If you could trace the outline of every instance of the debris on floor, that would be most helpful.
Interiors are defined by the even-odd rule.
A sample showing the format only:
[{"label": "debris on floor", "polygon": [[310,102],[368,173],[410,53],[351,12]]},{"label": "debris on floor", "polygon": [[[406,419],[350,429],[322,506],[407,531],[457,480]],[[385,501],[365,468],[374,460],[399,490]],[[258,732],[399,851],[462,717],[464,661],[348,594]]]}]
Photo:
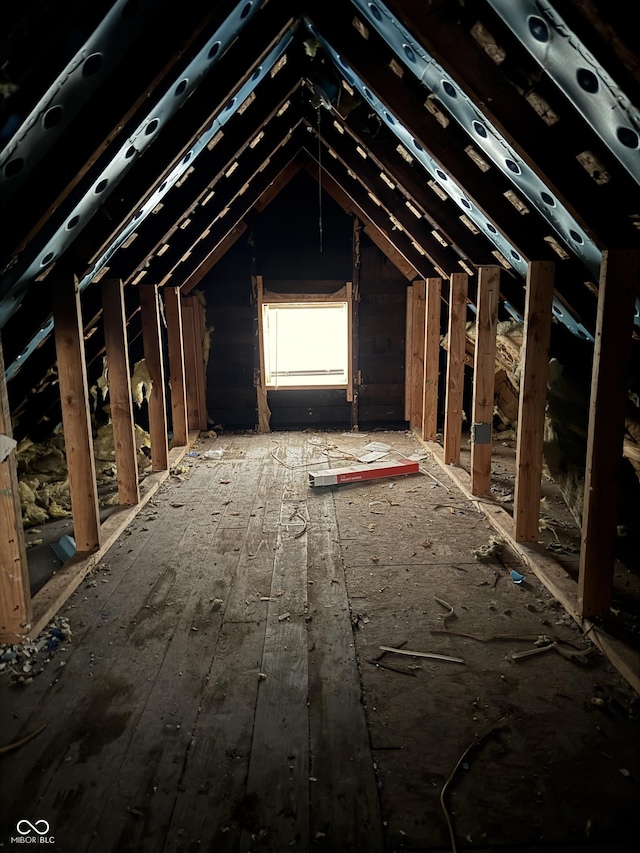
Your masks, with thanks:
[{"label": "debris on floor", "polygon": [[488,543],[476,549],[472,549],[472,553],[477,560],[482,561],[487,561],[499,556],[504,545],[503,541],[500,537],[491,536]]},{"label": "debris on floor", "polygon": [[450,662],[463,664],[465,663],[464,659],[452,656],[442,655],[435,653],[412,650],[402,649],[382,645],[378,647],[383,651],[395,653],[397,654],[406,655]]},{"label": "debris on floor", "polygon": [[0,756],[14,751],[29,742],[39,734],[46,728],[46,724],[39,727],[39,728],[18,740],[6,745],[0,747]]},{"label": "debris on floor", "polygon": [[[34,640],[28,640],[19,644],[0,644],[0,677],[5,677],[13,684],[30,683],[37,675],[41,674],[45,667],[53,661],[56,652],[65,651],[65,645],[71,638],[72,634],[68,620],[61,616],[56,616],[41,634]],[[64,666],[66,661],[59,661],[58,666]]]}]

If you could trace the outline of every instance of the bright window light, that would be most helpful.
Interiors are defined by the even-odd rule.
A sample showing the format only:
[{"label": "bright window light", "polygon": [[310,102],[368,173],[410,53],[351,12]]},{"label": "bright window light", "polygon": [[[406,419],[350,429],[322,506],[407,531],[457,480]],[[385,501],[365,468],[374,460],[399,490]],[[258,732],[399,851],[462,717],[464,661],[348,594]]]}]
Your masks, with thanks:
[{"label": "bright window light", "polygon": [[267,388],[321,387],[340,388],[348,385],[348,322],[349,314],[347,302],[263,303],[263,329],[265,382]]}]

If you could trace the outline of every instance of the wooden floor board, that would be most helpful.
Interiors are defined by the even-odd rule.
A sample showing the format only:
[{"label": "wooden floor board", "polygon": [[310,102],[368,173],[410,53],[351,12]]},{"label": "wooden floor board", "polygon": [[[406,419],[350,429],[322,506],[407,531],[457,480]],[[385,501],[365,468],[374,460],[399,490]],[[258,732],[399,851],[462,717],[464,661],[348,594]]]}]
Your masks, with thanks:
[{"label": "wooden floor board", "polygon": [[201,842],[204,850],[212,849],[220,853],[230,853],[237,850],[242,829],[257,830],[253,802],[246,800],[246,785],[264,639],[264,626],[256,622],[225,624],[219,635],[207,684],[178,789],[164,848],[164,853],[186,853],[194,848],[194,843]]},{"label": "wooden floor board", "polygon": [[[305,844],[309,836],[309,747],[308,666],[306,625],[307,577],[307,538],[293,533],[282,527],[278,530],[268,612],[247,785],[246,801],[252,806],[256,828],[243,827],[239,850],[244,851],[262,849],[283,850],[293,845]],[[301,479],[306,477],[304,469],[286,469],[282,496],[295,493]],[[304,462],[304,444],[299,442],[300,460]],[[297,509],[302,515],[306,508],[299,502]]]},{"label": "wooden floor board", "polygon": [[[210,524],[205,491],[197,511],[183,516],[184,524],[171,529],[169,540],[174,546],[159,552],[165,538],[159,534],[153,546],[133,563],[136,571],[128,583],[121,584],[101,614],[105,621],[96,623],[96,664],[85,677],[84,688],[73,695],[74,703],[68,710],[74,723],[71,733],[64,739],[65,719],[60,720],[61,730],[50,732],[50,749],[55,756],[50,768],[55,768],[45,786],[41,778],[39,799],[44,809],[53,809],[62,802],[60,831],[64,832],[67,819],[76,820],[75,809],[82,807],[87,820],[74,830],[79,849],[110,850],[114,831],[120,828],[120,822],[132,816],[127,807],[110,805],[109,791],[119,790],[123,764],[137,758],[138,732],[148,730],[144,722],[145,709],[151,704],[154,719],[162,716],[162,701],[180,705],[175,692],[183,689],[187,679],[181,680],[174,660],[190,659],[184,646],[185,638],[192,639],[191,627],[196,615],[194,596],[200,601],[203,588],[203,563],[207,552],[217,535],[217,524]],[[100,781],[99,797],[86,784],[87,775]],[[152,745],[155,751],[168,732],[163,730]],[[173,692],[166,693],[166,684],[173,684]]]},{"label": "wooden floor board", "polygon": [[[451,785],[450,801],[457,841],[494,849],[528,849],[543,842],[563,851],[592,818],[595,843],[611,834],[621,851],[633,828],[633,786],[619,768],[631,769],[636,756],[621,681],[596,655],[586,668],[552,653],[513,664],[508,655],[531,646],[526,638],[479,643],[472,634],[560,634],[580,648],[584,640],[540,585],[512,583],[508,568],[525,569],[515,554],[478,562],[472,550],[487,543],[494,529],[453,483],[449,489],[426,475],[320,489],[308,487],[309,461],[337,468],[374,438],[393,445],[392,457],[421,449],[407,433],[360,436],[318,432],[208,437],[162,487],[69,600],[63,611],[74,633],[37,678],[17,688],[0,678],[3,745],[47,726],[28,743],[2,756],[1,792],[3,805],[1,841],[6,847],[19,819],[47,820],[61,853],[183,853],[298,850],[373,851],[447,849],[448,835],[438,795],[456,761],[481,727],[507,713],[511,722],[480,746]],[[463,657],[466,664],[391,656],[372,666],[381,646],[404,642],[411,648]],[[568,774],[573,765],[593,783],[589,792]],[[443,633],[445,601],[456,608]],[[223,451],[220,461],[203,456],[209,447]],[[423,467],[439,478],[442,473],[428,459]]]},{"label": "wooden floor board", "polygon": [[310,738],[311,772],[311,838],[321,838],[328,849],[366,853],[383,851],[381,819],[366,722],[361,699],[359,677],[332,492],[309,496],[308,564],[309,598],[308,618]]}]

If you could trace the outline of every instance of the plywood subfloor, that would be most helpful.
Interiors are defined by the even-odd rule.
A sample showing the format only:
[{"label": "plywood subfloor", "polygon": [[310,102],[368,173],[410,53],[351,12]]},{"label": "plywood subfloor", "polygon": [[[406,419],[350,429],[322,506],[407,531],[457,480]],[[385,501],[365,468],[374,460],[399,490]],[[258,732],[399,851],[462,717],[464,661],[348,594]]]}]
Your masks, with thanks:
[{"label": "plywood subfloor", "polygon": [[[488,724],[503,721],[466,759],[453,779],[446,800],[460,850],[627,850],[638,829],[635,805],[638,791],[637,699],[598,651],[583,665],[550,651],[513,663],[510,654],[533,648],[536,636],[553,634],[584,649],[576,627],[535,580],[514,585],[508,569],[524,569],[511,554],[480,563],[472,553],[493,535],[484,517],[426,459],[421,475],[318,490],[308,488],[308,465],[344,465],[344,454],[359,453],[368,440],[386,441],[398,455],[422,450],[410,434],[291,433],[221,436],[215,443],[203,438],[185,473],[166,484],[70,600],[64,611],[74,633],[32,681],[18,684],[6,668],[1,680],[3,745],[46,727],[28,743],[2,756],[3,843],[10,849],[18,820],[48,821],[53,849],[67,851],[333,851],[451,850],[439,792],[465,749]],[[464,664],[380,654],[380,644],[464,658]],[[507,635],[483,641],[451,633]],[[225,450],[220,461],[204,457],[208,448]]]}]

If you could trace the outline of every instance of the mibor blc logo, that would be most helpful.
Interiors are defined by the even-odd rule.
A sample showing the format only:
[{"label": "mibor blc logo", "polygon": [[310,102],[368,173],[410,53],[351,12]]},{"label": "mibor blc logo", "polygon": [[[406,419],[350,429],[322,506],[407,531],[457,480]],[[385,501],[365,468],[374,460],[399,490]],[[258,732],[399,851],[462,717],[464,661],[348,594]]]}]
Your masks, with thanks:
[{"label": "mibor blc logo", "polygon": [[51,844],[55,843],[54,837],[49,834],[50,826],[47,820],[42,819],[32,822],[26,819],[20,819],[16,825],[17,836],[11,838],[11,843],[16,844]]}]

